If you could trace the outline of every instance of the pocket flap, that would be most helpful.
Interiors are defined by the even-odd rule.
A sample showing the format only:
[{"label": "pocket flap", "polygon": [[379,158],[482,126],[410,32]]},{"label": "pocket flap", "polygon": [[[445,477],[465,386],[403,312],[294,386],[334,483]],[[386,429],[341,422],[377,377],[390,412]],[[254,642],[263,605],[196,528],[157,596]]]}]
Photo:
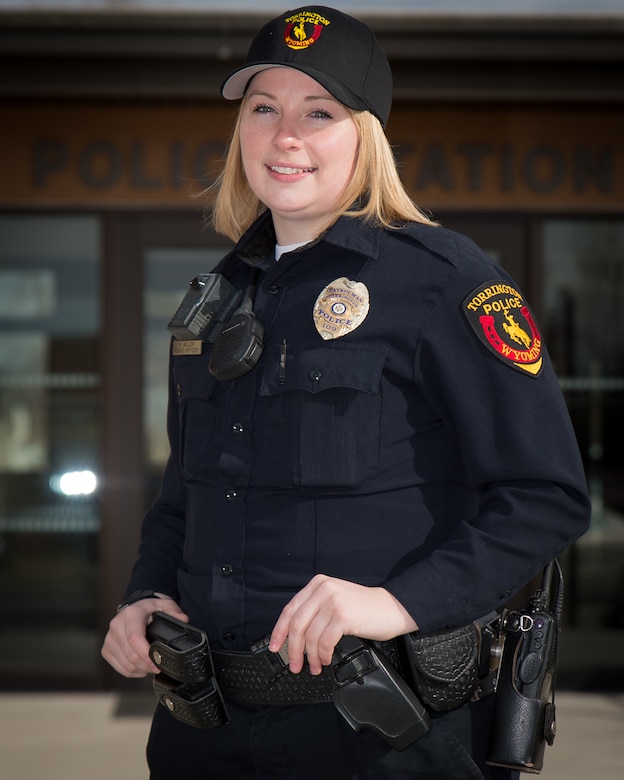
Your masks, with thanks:
[{"label": "pocket flap", "polygon": [[261,396],[272,396],[295,390],[302,390],[314,394],[333,388],[348,388],[373,395],[378,394],[382,370],[386,357],[386,352],[358,347],[322,347],[296,352],[288,352],[286,365],[281,377],[279,372],[280,345],[273,345],[267,349],[267,358],[260,391]]}]

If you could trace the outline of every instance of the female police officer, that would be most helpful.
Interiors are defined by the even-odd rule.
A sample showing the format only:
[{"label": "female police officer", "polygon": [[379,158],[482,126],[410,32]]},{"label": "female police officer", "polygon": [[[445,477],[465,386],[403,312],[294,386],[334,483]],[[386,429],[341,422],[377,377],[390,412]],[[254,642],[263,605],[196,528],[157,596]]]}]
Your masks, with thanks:
[{"label": "female police officer", "polygon": [[253,302],[250,351],[196,340],[194,350],[172,346],[168,423],[171,451],[160,495],[144,520],[140,550],[124,602],[106,637],[102,654],[120,674],[136,678],[157,670],[149,658],[145,629],[153,612],[161,610],[204,629],[215,652],[245,659],[256,642],[269,635],[271,656],[288,639],[288,680],[306,681],[306,694],[294,704],[226,694],[230,723],[211,730],[194,729],[158,707],[147,750],[153,778],[436,778],[512,777],[510,772],[485,765],[493,696],[433,715],[430,732],[398,752],[369,729],[357,733],[313,687],[323,679],[340,637],[351,635],[380,642],[407,634],[464,625],[499,607],[586,529],[589,514],[583,472],[568,417],[533,315],[515,282],[467,239],[433,224],[410,200],[401,185],[383,129],[389,114],[392,82],[386,58],[367,25],[329,7],[309,6],[282,14],[262,28],[251,45],[246,64],[224,81],[223,96],[242,101],[215,203],[214,226],[238,243],[216,270]]}]

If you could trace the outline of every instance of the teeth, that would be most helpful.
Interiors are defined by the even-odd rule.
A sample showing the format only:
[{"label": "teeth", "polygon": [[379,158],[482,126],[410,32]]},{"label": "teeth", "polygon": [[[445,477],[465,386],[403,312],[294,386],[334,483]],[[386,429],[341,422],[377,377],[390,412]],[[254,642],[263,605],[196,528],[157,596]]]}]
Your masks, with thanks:
[{"label": "teeth", "polygon": [[274,165],[269,167],[270,169],[281,174],[297,174],[306,172],[310,172],[313,170],[310,168],[297,168],[287,167]]}]

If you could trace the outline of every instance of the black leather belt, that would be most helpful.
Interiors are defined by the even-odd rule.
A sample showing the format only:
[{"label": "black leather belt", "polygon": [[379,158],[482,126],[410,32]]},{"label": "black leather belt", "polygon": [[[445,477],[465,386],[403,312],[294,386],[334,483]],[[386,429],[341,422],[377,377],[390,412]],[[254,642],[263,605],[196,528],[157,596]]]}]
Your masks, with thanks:
[{"label": "black leather belt", "polygon": [[[278,653],[269,652],[268,639],[254,645],[251,651],[227,651],[212,649],[212,657],[216,681],[225,699],[250,704],[284,705],[331,702],[334,686],[332,667],[324,667],[320,675],[312,675],[306,664],[300,673],[294,675],[289,671],[286,660]],[[472,699],[477,700],[494,692],[497,670],[478,679],[474,677]],[[396,640],[379,643],[378,647],[395,669],[404,675]],[[450,679],[437,680],[444,682],[443,688],[453,691],[452,678],[454,672],[460,671],[448,662]],[[441,707],[439,701],[432,701],[432,709],[452,709],[461,702],[455,704],[451,701]],[[453,645],[459,642],[452,631],[439,633],[449,636]],[[418,689],[417,693],[421,695],[425,692]],[[461,701],[467,700],[462,694]],[[429,703],[425,694],[425,703]]]},{"label": "black leather belt", "polygon": [[251,704],[284,705],[331,702],[333,689],[331,667],[324,667],[320,675],[312,675],[306,665],[299,674],[292,674],[285,663],[278,654],[272,653],[265,647],[251,652],[229,652],[213,649],[212,656],[215,677],[224,698],[241,703]]}]

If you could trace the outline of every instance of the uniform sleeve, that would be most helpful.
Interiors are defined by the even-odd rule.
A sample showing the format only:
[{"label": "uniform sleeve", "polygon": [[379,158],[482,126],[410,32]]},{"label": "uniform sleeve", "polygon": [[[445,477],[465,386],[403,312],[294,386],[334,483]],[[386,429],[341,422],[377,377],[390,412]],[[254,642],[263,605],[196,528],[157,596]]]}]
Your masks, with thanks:
[{"label": "uniform sleeve", "polygon": [[490,329],[491,345],[478,317],[479,312],[467,310],[474,318],[467,317],[466,304],[472,292],[485,289],[482,299],[490,294],[486,273],[497,273],[499,280],[517,289],[495,266],[488,268],[480,257],[471,271],[457,270],[427,319],[416,355],[415,374],[437,416],[453,430],[470,483],[480,498],[477,513],[456,524],[451,535],[425,558],[393,578],[385,586],[403,603],[423,631],[465,624],[501,606],[587,529],[590,515],[585,476],[573,428],[556,378],[535,324],[533,334],[528,321],[519,310],[508,323],[520,324],[532,337],[531,349],[539,345],[542,359],[539,372],[527,370],[496,348],[495,328],[501,328],[501,318]]},{"label": "uniform sleeve", "polygon": [[151,589],[177,598],[177,571],[182,564],[182,560],[186,523],[186,491],[180,471],[179,442],[179,424],[172,368],[170,364],[169,373],[169,396],[167,420],[167,429],[171,452],[164,472],[159,495],[144,517],[141,529],[141,539],[137,559],[134,565],[126,593],[141,589]]}]

